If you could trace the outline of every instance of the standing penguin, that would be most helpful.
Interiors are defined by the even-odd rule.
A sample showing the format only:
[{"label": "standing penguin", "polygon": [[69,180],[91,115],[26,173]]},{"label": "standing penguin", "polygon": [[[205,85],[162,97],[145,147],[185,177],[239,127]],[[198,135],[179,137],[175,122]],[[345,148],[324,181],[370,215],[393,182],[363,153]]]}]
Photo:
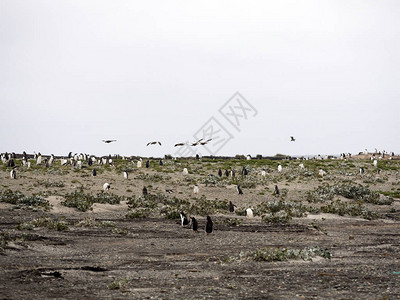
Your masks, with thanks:
[{"label": "standing penguin", "polygon": [[10,173],[10,177],[13,179],[16,179],[16,173],[15,169],[12,169]]},{"label": "standing penguin", "polygon": [[189,223],[188,219],[184,212],[182,212],[180,213],[181,221],[181,226],[185,226],[189,224]]},{"label": "standing penguin", "polygon": [[8,162],[8,165],[6,166],[13,168],[15,167],[15,164],[14,159],[10,159]]},{"label": "standing penguin", "polygon": [[360,175],[363,175],[364,173],[364,168],[362,167],[360,167]]},{"label": "standing penguin", "polygon": [[97,175],[97,173],[96,169],[93,169],[92,171],[92,175],[95,176]]},{"label": "standing penguin", "polygon": [[242,175],[246,176],[247,174],[248,176],[248,171],[243,165],[242,171]]},{"label": "standing penguin", "polygon": [[146,187],[143,187],[142,192],[142,193],[144,196],[148,195],[148,191]]},{"label": "standing penguin", "polygon": [[229,210],[232,214],[234,212],[236,205],[234,205],[230,200],[229,203]]},{"label": "standing penguin", "polygon": [[207,234],[208,234],[212,233],[213,229],[213,223],[210,216],[207,216],[207,220],[206,227],[205,229]]},{"label": "standing penguin", "polygon": [[124,178],[127,179],[128,179],[128,175],[129,176],[127,171],[124,171],[123,174]]},{"label": "standing penguin", "polygon": [[148,159],[146,162],[146,168],[149,168],[150,166],[150,162]]},{"label": "standing penguin", "polygon": [[192,226],[192,230],[195,232],[197,232],[198,228],[198,224],[197,220],[193,217],[191,217]]},{"label": "standing penguin", "polygon": [[193,193],[196,194],[200,193],[199,192],[199,188],[197,184],[195,184],[193,189]]},{"label": "standing penguin", "polygon": [[104,183],[103,187],[103,191],[109,191],[110,189],[110,184],[108,183]]},{"label": "standing penguin", "polygon": [[219,169],[218,174],[219,177],[222,177],[222,171],[223,170]]},{"label": "standing penguin", "polygon": [[239,195],[242,195],[243,193],[242,189],[241,189],[240,185],[237,185],[237,190]]},{"label": "standing penguin", "polygon": [[275,185],[274,191],[275,195],[280,195],[280,193],[279,189],[277,185]]},{"label": "standing penguin", "polygon": [[160,164],[158,165],[163,166],[163,162],[160,158],[159,163]]}]

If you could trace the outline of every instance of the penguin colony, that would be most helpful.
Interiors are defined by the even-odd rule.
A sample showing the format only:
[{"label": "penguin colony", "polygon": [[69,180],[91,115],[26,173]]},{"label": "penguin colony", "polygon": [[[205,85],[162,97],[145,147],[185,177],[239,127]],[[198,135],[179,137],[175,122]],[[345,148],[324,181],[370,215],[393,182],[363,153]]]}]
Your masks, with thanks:
[{"label": "penguin colony", "polygon": [[[31,168],[31,164],[30,159],[35,161],[36,165],[43,165],[47,168],[51,167],[57,159],[52,153],[50,156],[43,156],[40,152],[30,157],[23,151],[20,167],[16,165],[16,153],[0,153],[0,160],[10,168],[10,179],[17,179],[17,167]],[[89,166],[98,165],[103,165],[114,166],[112,155],[100,157],[82,153],[80,154],[70,152],[67,156],[59,158],[60,164],[62,166],[70,165],[77,169],[81,169],[85,163]],[[199,221],[193,216],[187,216],[182,210],[180,213],[180,223],[182,227],[189,227],[194,232],[199,232]],[[379,160],[385,158],[386,151],[379,152],[376,149],[374,153],[370,156],[373,166],[377,168]],[[218,169],[216,174],[219,178],[228,177],[234,178],[236,173],[234,169]],[[210,216],[206,216],[204,231],[208,234],[212,233],[214,229],[214,223]],[[205,140],[201,139],[191,143],[176,143],[175,147],[186,145],[194,146],[201,145],[206,145],[211,139]],[[247,166],[243,166],[240,174],[244,177],[248,175],[251,169]],[[252,208],[246,208],[245,213],[247,218],[254,218],[254,214]],[[230,200],[227,209],[230,213],[234,213],[236,205]],[[103,192],[109,192],[112,186],[106,181],[102,187]],[[141,168],[143,161],[141,157],[137,161],[131,160],[132,164],[136,162],[136,168]],[[242,187],[237,183],[236,190],[238,195],[244,195]],[[274,185],[274,196],[280,196],[280,191],[278,185]],[[197,195],[199,192],[199,184],[193,185],[193,194]],[[158,141],[148,142],[146,146],[157,145],[162,146],[161,142]],[[344,153],[340,155],[340,159],[345,159],[351,157],[351,153]],[[123,178],[127,180],[130,172],[126,169],[123,173]],[[326,170],[319,169],[318,174],[322,177],[326,175]],[[142,190],[143,197],[149,194],[146,185]],[[145,168],[151,168],[151,162],[148,158],[145,163]],[[278,163],[277,170],[280,174],[283,170],[282,165]],[[360,167],[359,173],[362,177],[365,173],[364,167]],[[184,167],[182,173],[184,175],[189,175],[188,168]],[[259,175],[266,178],[267,172],[263,169]],[[163,159],[159,159],[158,164],[161,168],[164,164]],[[92,176],[97,176],[97,171],[95,167],[92,170]],[[117,140],[103,140],[104,143],[109,144]],[[166,193],[171,194],[175,192],[171,189],[165,189]],[[324,159],[333,157],[323,157],[319,155],[314,159]],[[300,162],[299,167],[301,170],[305,168],[304,164]],[[250,155],[247,155],[246,160],[254,159]],[[389,160],[394,156],[394,152],[390,153]],[[291,142],[295,141],[294,137],[291,137]],[[367,149],[365,152],[360,154],[368,154]],[[197,159],[201,157],[196,155]]]}]

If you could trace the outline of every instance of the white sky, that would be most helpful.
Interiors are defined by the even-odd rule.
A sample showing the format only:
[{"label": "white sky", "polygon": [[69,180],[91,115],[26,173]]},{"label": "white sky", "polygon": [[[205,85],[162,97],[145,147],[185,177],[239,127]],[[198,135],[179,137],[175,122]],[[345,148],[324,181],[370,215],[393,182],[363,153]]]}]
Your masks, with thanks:
[{"label": "white sky", "polygon": [[[216,154],[221,155],[250,154],[327,154],[378,149],[400,153],[400,1],[173,1],[30,1],[0,0],[0,115],[2,123],[0,151],[66,155],[69,151],[101,155],[109,154],[156,156],[175,153],[174,143],[194,140],[193,135],[214,115],[234,137]],[[238,133],[217,111],[237,90],[257,109],[257,115],[242,123]],[[160,140],[164,145],[146,147],[147,141]],[[117,143],[103,144],[101,139],[117,139]],[[290,142],[290,135],[295,136],[297,142]],[[209,152],[197,147],[204,156]]]}]

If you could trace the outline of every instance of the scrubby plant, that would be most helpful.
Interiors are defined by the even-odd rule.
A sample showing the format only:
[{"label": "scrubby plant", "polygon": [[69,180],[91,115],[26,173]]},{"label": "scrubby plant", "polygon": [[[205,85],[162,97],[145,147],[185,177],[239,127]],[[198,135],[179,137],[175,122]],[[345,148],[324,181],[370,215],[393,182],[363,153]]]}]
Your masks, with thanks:
[{"label": "scrubby plant", "polygon": [[126,218],[130,219],[137,218],[147,218],[150,214],[151,213],[149,209],[148,208],[144,208],[138,207],[140,208],[135,208],[130,210],[126,216]]},{"label": "scrubby plant", "polygon": [[54,220],[48,217],[39,217],[29,221],[20,223],[17,227],[17,229],[22,230],[31,230],[35,228],[43,227],[54,230],[61,231],[68,230],[69,224],[65,219],[65,218],[61,217],[56,220]]},{"label": "scrubby plant", "polygon": [[26,196],[20,192],[18,191],[13,192],[13,191],[9,189],[4,191],[0,194],[0,202],[3,202],[12,204],[16,205],[17,208],[21,208],[25,207],[30,208],[42,208],[46,210],[50,209],[50,204],[47,200],[42,197],[38,195]]},{"label": "scrubby plant", "polygon": [[92,200],[92,196],[83,192],[83,189],[80,189],[68,194],[64,195],[65,200],[61,202],[61,204],[67,207],[72,207],[77,209],[80,211],[84,212],[92,209],[93,202]]},{"label": "scrubby plant", "polygon": [[65,200],[60,203],[67,207],[72,207],[76,208],[80,211],[84,212],[88,210],[91,210],[94,203],[98,203],[119,204],[125,198],[111,193],[107,193],[101,192],[95,195],[87,194],[84,192],[82,186],[81,188],[71,193],[69,193],[64,196]]},{"label": "scrubby plant", "polygon": [[37,185],[42,185],[46,188],[53,187],[64,187],[65,185],[63,181],[53,181],[48,179],[46,180],[39,180],[37,181]]},{"label": "scrubby plant", "polygon": [[347,215],[354,216],[360,216],[366,219],[370,220],[375,219],[379,217],[378,214],[375,213],[362,206],[360,202],[356,203],[352,203],[344,202],[337,200],[323,206],[320,208],[322,212],[326,213],[330,213],[337,214],[341,216]]},{"label": "scrubby plant", "polygon": [[124,288],[127,285],[128,281],[126,278],[121,278],[123,279],[116,279],[111,283],[108,285],[108,289],[113,290],[120,290]]},{"label": "scrubby plant", "polygon": [[238,226],[242,225],[243,221],[242,219],[234,218],[227,218],[223,220],[223,223],[228,225],[229,226]]},{"label": "scrubby plant", "polygon": [[323,185],[312,191],[307,192],[306,199],[310,202],[325,202],[333,199],[334,195],[340,195],[346,198],[351,199],[360,200],[364,202],[377,204],[380,196],[378,192],[371,191],[368,188],[358,184],[346,183],[330,185],[329,184]]}]

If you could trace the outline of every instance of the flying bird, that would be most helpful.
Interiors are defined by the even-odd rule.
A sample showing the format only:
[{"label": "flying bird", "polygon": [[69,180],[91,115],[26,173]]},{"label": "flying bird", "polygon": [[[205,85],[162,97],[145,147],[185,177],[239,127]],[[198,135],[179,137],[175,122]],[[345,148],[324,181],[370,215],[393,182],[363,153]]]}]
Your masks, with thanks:
[{"label": "flying bird", "polygon": [[202,138],[197,141],[191,144],[191,146],[196,146],[200,144],[200,142],[204,139]]},{"label": "flying bird", "polygon": [[118,140],[102,140],[104,143],[108,143],[115,142]]},{"label": "flying bird", "polygon": [[199,143],[202,145],[205,145],[213,139],[209,139],[207,140]]},{"label": "flying bird", "polygon": [[177,143],[173,146],[175,147],[179,146],[183,146],[187,143],[184,142],[180,142],[182,143]]},{"label": "flying bird", "polygon": [[296,139],[292,136],[290,136],[292,142],[293,140],[293,143]]},{"label": "flying bird", "polygon": [[146,146],[158,144],[161,146],[162,145],[161,142],[157,141],[153,141],[153,142],[146,143],[148,144]]}]

